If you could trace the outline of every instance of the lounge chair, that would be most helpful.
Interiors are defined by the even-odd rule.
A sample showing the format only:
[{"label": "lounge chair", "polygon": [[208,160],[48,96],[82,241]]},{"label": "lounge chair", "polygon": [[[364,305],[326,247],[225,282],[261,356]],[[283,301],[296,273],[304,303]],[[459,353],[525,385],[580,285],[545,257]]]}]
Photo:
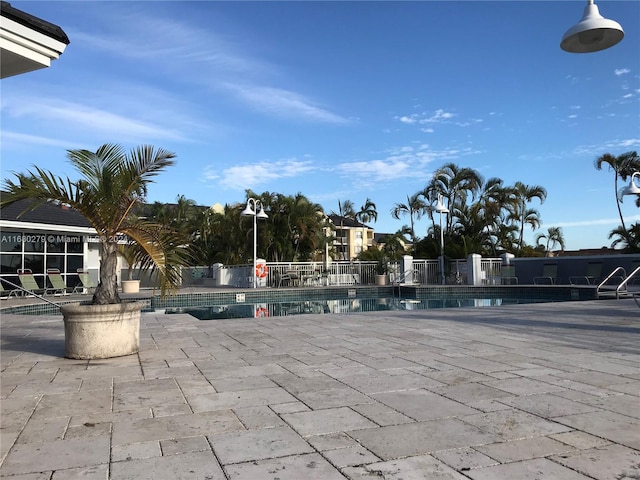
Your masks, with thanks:
[{"label": "lounge chair", "polygon": [[18,275],[19,281],[22,287],[25,291],[22,292],[23,295],[27,293],[39,294],[46,295],[47,291],[46,288],[40,287],[37,282],[32,272],[32,270],[28,269],[18,269]]},{"label": "lounge chair", "polygon": [[52,287],[46,287],[45,293],[51,293],[51,292],[55,295],[66,295],[68,292],[68,288],[59,270],[60,269],[51,268],[47,270],[47,277]]},{"label": "lounge chair", "polygon": [[585,275],[579,276],[570,276],[569,278],[570,284],[575,285],[581,284],[588,285],[593,285],[600,279],[601,275],[602,266],[602,262],[589,262],[586,271]]},{"label": "lounge chair", "polygon": [[0,298],[3,299],[7,299],[11,297],[13,295],[17,297],[20,290],[16,289],[5,290],[3,285],[1,281],[0,282]]},{"label": "lounge chair", "polygon": [[82,269],[78,269],[77,272],[80,283],[74,287],[72,293],[84,293],[84,291],[90,292],[95,289],[95,285],[88,271]]},{"label": "lounge chair", "polygon": [[534,278],[534,284],[546,284],[555,285],[557,281],[557,263],[551,263],[543,265],[543,271],[542,275]]},{"label": "lounge chair", "polygon": [[515,274],[515,265],[502,265],[501,268],[501,285],[507,285],[518,284],[518,278]]}]

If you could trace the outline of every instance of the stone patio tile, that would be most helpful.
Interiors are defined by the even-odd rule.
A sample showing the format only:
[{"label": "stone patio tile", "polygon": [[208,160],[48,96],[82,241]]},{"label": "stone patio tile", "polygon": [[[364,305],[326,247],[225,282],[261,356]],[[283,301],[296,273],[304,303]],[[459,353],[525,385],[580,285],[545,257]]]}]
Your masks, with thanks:
[{"label": "stone patio tile", "polygon": [[287,414],[283,414],[282,418],[303,437],[362,429],[378,427],[377,425],[351,409],[346,407],[335,408],[329,409]]},{"label": "stone patio tile", "polygon": [[[40,383],[41,382],[33,382],[18,384],[15,389],[12,390],[8,398],[22,397],[29,396],[47,394],[55,394],[72,393],[80,391],[82,380],[78,379],[63,382],[53,383],[49,381]],[[3,390],[5,387],[3,384]]]},{"label": "stone patio tile", "polygon": [[185,396],[190,396],[199,394],[216,393],[216,390],[203,376],[199,375],[198,376],[188,377],[178,377],[174,379],[178,384],[180,389]]},{"label": "stone patio tile", "polygon": [[545,418],[550,418],[594,411],[598,411],[599,408],[588,405],[561,397],[554,394],[537,394],[539,395],[521,396],[502,399],[499,401],[505,404]]},{"label": "stone patio tile", "polygon": [[406,391],[383,393],[372,395],[374,399],[413,419],[420,421],[438,418],[469,415],[477,412],[477,411],[460,403],[425,390],[412,390]]},{"label": "stone patio tile", "polygon": [[222,433],[243,430],[245,429],[231,410],[205,412],[197,414],[169,416],[165,417],[114,422],[113,426],[112,441],[113,446],[157,440],[165,440],[177,438]]},{"label": "stone patio tile", "polygon": [[161,479],[184,480],[204,479],[209,480],[226,480],[223,471],[211,451],[182,454],[112,463],[110,480],[157,480]]},{"label": "stone patio tile", "polygon": [[291,403],[286,403],[270,405],[270,407],[274,412],[279,414],[300,412],[304,411],[308,411],[310,410],[308,406],[301,402],[289,402]]},{"label": "stone patio tile", "polygon": [[177,385],[175,379],[155,379],[131,381],[121,381],[118,379],[114,379],[113,386],[115,398],[116,397],[123,395],[134,393],[139,393],[162,392],[169,390],[173,390],[177,389]]},{"label": "stone patio tile", "polygon": [[79,392],[59,394],[44,395],[41,401],[36,408],[33,418],[70,416],[86,413],[97,415],[112,412],[112,391],[107,389],[84,392]]},{"label": "stone patio tile", "polygon": [[335,379],[327,376],[314,370],[316,375],[308,377],[302,377],[288,373],[283,375],[270,375],[269,378],[292,394],[297,395],[303,392],[317,391],[321,391],[334,388],[339,388],[344,386],[342,383]]},{"label": "stone patio tile", "polygon": [[[589,371],[583,371],[567,373],[558,376],[564,379],[566,379],[581,383],[598,387],[607,387],[611,385],[616,385],[628,383],[634,380],[630,379],[627,379],[620,374],[606,373],[599,371],[587,370]],[[595,362],[598,364],[601,362]]]},{"label": "stone patio tile", "polygon": [[354,467],[342,469],[350,480],[380,479],[389,480],[467,480],[467,478],[430,455],[424,455],[369,464],[362,467]]},{"label": "stone patio tile", "polygon": [[324,480],[344,480],[344,476],[319,454],[315,453],[251,462],[224,466],[230,480]]},{"label": "stone patio tile", "polygon": [[352,388],[345,386],[340,386],[342,387],[310,392],[302,392],[296,395],[298,399],[306,404],[313,409],[323,409],[347,406],[358,404],[370,403],[374,400]]},{"label": "stone patio tile", "polygon": [[497,460],[501,463],[507,463],[558,454],[575,451],[573,447],[547,437],[536,437],[506,442],[479,446],[475,447],[478,451],[488,456]]},{"label": "stone patio tile", "polygon": [[267,428],[286,425],[285,423],[273,410],[266,406],[254,407],[238,408],[233,410],[246,429],[256,429]]},{"label": "stone patio tile", "polygon": [[[11,476],[9,480],[50,480],[53,472],[41,472],[37,473]],[[103,479],[106,480],[106,475]],[[6,477],[1,477],[4,478]]]},{"label": "stone patio tile", "polygon": [[343,432],[334,433],[307,437],[306,436],[306,441],[313,447],[319,451],[333,450],[338,449],[357,446],[357,442],[347,434]]},{"label": "stone patio tile", "polygon": [[551,457],[552,460],[579,472],[599,480],[615,480],[640,478],[640,452],[620,445],[610,445],[601,448],[585,450],[571,454]]},{"label": "stone patio tile", "polygon": [[590,478],[544,458],[536,459],[482,468],[465,472],[467,476],[474,480],[588,480]]},{"label": "stone patio tile", "polygon": [[90,440],[84,439],[60,440],[38,443],[16,444],[7,456],[0,470],[0,475],[6,476],[18,474],[34,473],[49,470],[55,470],[89,466],[108,463],[110,458],[109,437],[98,437]]},{"label": "stone patio tile", "polygon": [[455,385],[467,383],[475,383],[493,380],[493,377],[480,373],[465,369],[460,369],[449,365],[450,369],[445,371],[435,371],[422,373],[423,375],[439,382],[449,385]]},{"label": "stone patio tile", "polygon": [[109,470],[107,464],[93,466],[60,470],[54,472],[50,480],[108,480]]},{"label": "stone patio tile", "polygon": [[560,396],[563,396],[567,398],[575,398],[575,395],[579,393],[602,397],[611,395],[613,391],[608,389],[609,388],[595,386],[569,379],[560,377],[553,375],[545,376],[537,377],[536,379],[547,383],[561,387],[565,390],[557,392],[553,392]]},{"label": "stone patio tile", "polygon": [[515,395],[530,395],[554,392],[563,390],[563,388],[556,386],[531,378],[524,378],[520,377],[520,378],[483,382],[485,385],[508,392]]},{"label": "stone patio tile", "polygon": [[576,430],[574,431],[550,435],[549,437],[576,448],[577,449],[584,450],[594,448],[600,448],[611,444],[611,442],[609,441],[581,431]]},{"label": "stone patio tile", "polygon": [[536,436],[545,436],[551,434],[572,430],[571,428],[559,423],[553,422],[528,413],[517,410],[503,410],[499,411],[466,416],[461,419],[465,422],[471,424],[482,430],[499,436],[505,440],[511,440]]},{"label": "stone patio tile", "polygon": [[79,426],[71,426],[67,428],[64,437],[66,439],[70,439],[91,438],[99,436],[111,436],[111,423],[87,423]]},{"label": "stone patio tile", "polygon": [[259,389],[198,395],[187,397],[188,402],[194,412],[201,412],[231,409],[264,405],[294,402],[298,400],[281,387],[273,388]]},{"label": "stone patio tile", "polygon": [[613,412],[607,411],[593,412],[566,416],[555,418],[555,420],[569,426],[586,432],[599,437],[607,439],[615,443],[619,443],[635,449],[640,449],[640,420]]},{"label": "stone patio tile", "polygon": [[122,393],[114,392],[113,407],[114,412],[130,410],[141,407],[151,407],[173,405],[186,405],[185,399],[182,393],[174,381],[171,388],[160,390],[154,390]]},{"label": "stone patio tile", "polygon": [[151,418],[152,416],[152,412],[150,408],[140,407],[135,409],[131,410],[112,413],[110,412],[94,414],[90,412],[72,416],[69,425],[71,427],[91,425],[124,421],[131,421],[136,419]]},{"label": "stone patio tile", "polygon": [[442,386],[442,383],[427,377],[410,372],[399,375],[391,375],[387,373],[378,372],[376,375],[355,375],[342,378],[342,382],[359,391],[366,394],[370,394],[393,391],[425,388]]},{"label": "stone patio tile", "polygon": [[85,379],[81,380],[81,384],[80,391],[85,392],[95,390],[99,390],[112,389],[114,383],[112,378],[92,378],[90,379]]},{"label": "stone patio tile", "polygon": [[598,408],[607,410],[640,419],[640,397],[623,394],[613,396],[593,398],[585,401],[591,405]]},{"label": "stone patio tile", "polygon": [[279,365],[275,364],[266,364],[268,365],[246,366],[239,366],[235,368],[220,367],[204,370],[202,372],[205,377],[212,382],[217,379],[233,377],[234,378],[257,376],[265,376],[286,373],[287,371]]},{"label": "stone patio tile", "polygon": [[507,371],[511,369],[510,365],[489,360],[477,357],[465,357],[461,358],[448,358],[443,361],[452,365],[479,373],[487,373],[503,371]]},{"label": "stone patio tile", "polygon": [[172,455],[195,452],[208,451],[211,449],[210,444],[205,436],[197,436],[195,437],[187,437],[160,441],[160,446],[163,456]]},{"label": "stone patio tile", "polygon": [[310,453],[314,451],[302,438],[289,427],[277,427],[261,430],[252,430],[235,433],[209,435],[208,438],[220,462],[224,465],[301,454]]},{"label": "stone patio tile", "polygon": [[434,457],[458,471],[464,471],[498,464],[497,461],[471,447],[464,447],[455,449],[435,452],[431,454]]},{"label": "stone patio tile", "polygon": [[223,392],[245,390],[272,388],[279,386],[268,377],[263,375],[235,378],[226,377],[212,380],[213,386],[217,392]]},{"label": "stone patio tile", "polygon": [[414,422],[414,420],[391,408],[383,404],[375,402],[377,403],[354,405],[351,408],[372,421],[381,426],[395,425],[397,424],[410,423]]},{"label": "stone patio tile", "polygon": [[193,413],[191,409],[186,403],[181,405],[170,404],[164,405],[156,405],[151,407],[153,413],[153,417],[158,417],[178,415],[188,414]]},{"label": "stone patio tile", "polygon": [[499,442],[499,436],[483,431],[473,426],[453,418],[440,419],[403,425],[392,426],[349,432],[350,435],[379,457],[385,460],[418,455],[461,447]]},{"label": "stone patio tile", "polygon": [[433,392],[464,404],[466,405],[483,400],[497,399],[503,397],[513,396],[511,394],[493,387],[477,383],[467,383],[462,384],[433,388],[428,389]]},{"label": "stone patio tile", "polygon": [[112,451],[112,462],[125,461],[125,460],[142,459],[154,457],[158,457],[162,455],[159,442],[154,440],[145,442],[113,446]]},{"label": "stone patio tile", "polygon": [[361,465],[379,461],[380,459],[360,445],[354,445],[354,446],[338,449],[330,450],[323,452],[323,456],[332,464],[340,469],[347,467]]}]

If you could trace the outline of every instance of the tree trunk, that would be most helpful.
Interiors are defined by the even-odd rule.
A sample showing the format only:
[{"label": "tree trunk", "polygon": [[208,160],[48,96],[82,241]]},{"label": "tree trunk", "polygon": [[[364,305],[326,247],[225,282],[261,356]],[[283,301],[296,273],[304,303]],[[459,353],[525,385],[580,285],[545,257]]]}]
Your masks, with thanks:
[{"label": "tree trunk", "polygon": [[117,254],[116,243],[108,238],[102,238],[100,242],[101,246],[102,256],[100,263],[99,278],[99,282],[94,293],[92,303],[101,305],[121,303],[117,288]]}]

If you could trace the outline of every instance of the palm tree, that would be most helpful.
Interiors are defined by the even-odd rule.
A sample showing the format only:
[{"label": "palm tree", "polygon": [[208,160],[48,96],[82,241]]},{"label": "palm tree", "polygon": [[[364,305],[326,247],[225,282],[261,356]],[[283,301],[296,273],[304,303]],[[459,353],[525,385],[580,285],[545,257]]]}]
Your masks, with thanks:
[{"label": "palm tree", "polygon": [[538,229],[541,223],[539,211],[533,209],[527,208],[527,203],[530,203],[534,198],[538,198],[541,204],[546,200],[547,192],[544,187],[537,185],[526,185],[518,180],[514,185],[515,203],[515,208],[510,217],[519,224],[519,251],[522,251],[525,224],[529,224],[533,230]]},{"label": "palm tree", "polygon": [[443,195],[448,200],[447,204],[451,214],[447,216],[447,221],[446,232],[450,231],[454,221],[454,211],[461,205],[466,204],[469,194],[473,199],[479,191],[483,183],[483,177],[475,170],[467,167],[461,168],[451,162],[443,166],[434,172],[431,182],[425,189],[422,194],[429,199],[430,203],[435,203],[439,194]]},{"label": "palm tree", "polygon": [[[378,217],[377,209],[376,208],[376,204],[367,197],[365,203],[355,215],[355,217],[360,223],[365,224],[371,222],[371,221],[376,222]],[[368,249],[368,240],[366,237],[366,229],[364,225],[362,227],[362,250]]]},{"label": "palm tree", "polygon": [[429,209],[428,205],[421,197],[423,193],[419,192],[407,197],[407,203],[396,203],[392,209],[391,214],[395,219],[399,219],[400,216],[409,215],[412,244],[415,245],[417,241],[415,230],[415,225],[414,220],[420,219]]},{"label": "palm tree", "polygon": [[546,240],[545,251],[550,252],[552,248],[557,244],[563,252],[565,248],[565,241],[563,233],[561,227],[550,227],[547,229],[547,233],[540,233],[536,235],[535,239],[536,245],[540,246],[542,240]]},{"label": "palm tree", "polygon": [[175,153],[147,145],[137,147],[126,154],[120,145],[106,144],[99,147],[95,153],[87,150],[67,150],[67,157],[80,174],[82,179],[74,181],[57,176],[36,166],[25,174],[16,174],[17,181],[4,180],[4,188],[8,193],[8,198],[2,202],[2,206],[24,199],[33,199],[29,209],[34,209],[51,199],[66,204],[83,215],[97,232],[101,249],[99,280],[91,303],[103,305],[120,303],[117,287],[117,243],[119,235],[125,235],[143,249],[154,268],[160,275],[162,293],[179,285],[180,279],[179,265],[186,264],[186,255],[177,232],[133,215],[134,209],[144,202],[148,186],[161,171],[174,164]]},{"label": "palm tree", "polygon": [[[616,203],[622,227],[622,232],[614,230],[611,233],[627,235],[628,231],[625,224],[618,195],[618,177],[624,181],[635,172],[640,171],[640,158],[636,151],[630,151],[615,157],[607,152],[596,159],[595,166],[597,170],[601,170],[605,164],[608,165],[609,169],[614,171],[614,194],[616,199]],[[613,234],[608,237],[612,238]]]}]

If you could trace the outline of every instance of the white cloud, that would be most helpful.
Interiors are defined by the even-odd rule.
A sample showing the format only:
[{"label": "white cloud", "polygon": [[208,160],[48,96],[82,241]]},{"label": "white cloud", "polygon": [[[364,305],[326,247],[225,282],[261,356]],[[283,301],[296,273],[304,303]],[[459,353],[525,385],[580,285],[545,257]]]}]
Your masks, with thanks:
[{"label": "white cloud", "polygon": [[[241,190],[263,188],[267,183],[275,181],[282,178],[290,178],[308,174],[317,168],[309,160],[286,159],[273,162],[259,162],[254,164],[238,165],[227,168],[221,170],[213,166],[207,166],[203,173],[204,177],[209,180],[217,180],[224,188]],[[216,173],[220,170],[220,174]]]},{"label": "white cloud", "polygon": [[252,85],[241,86],[228,83],[224,85],[240,99],[260,111],[282,117],[290,117],[335,124],[350,124],[351,120],[333,113],[321,107],[314,104],[311,100],[300,94],[293,92],[277,88]]},{"label": "white cloud", "polygon": [[621,68],[623,69],[616,69],[615,68],[614,73],[616,76],[620,76],[625,74],[630,73],[630,69],[626,68]]}]

